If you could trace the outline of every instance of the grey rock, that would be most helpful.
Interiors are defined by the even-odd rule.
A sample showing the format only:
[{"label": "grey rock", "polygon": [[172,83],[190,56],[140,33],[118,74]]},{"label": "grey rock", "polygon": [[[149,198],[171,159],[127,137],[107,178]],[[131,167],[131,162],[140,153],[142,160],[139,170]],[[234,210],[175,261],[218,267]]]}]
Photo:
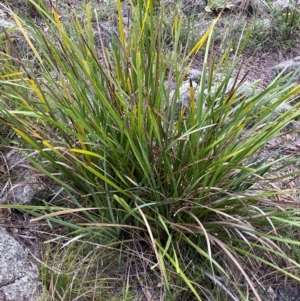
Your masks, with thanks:
[{"label": "grey rock", "polygon": [[[188,114],[190,107],[190,84],[192,84],[194,91],[194,99],[197,106],[197,100],[199,97],[200,89],[199,82],[202,76],[202,72],[198,70],[194,69],[190,69],[187,75],[187,79],[181,85],[177,92],[175,87],[171,90],[170,95],[169,103],[176,106],[175,117],[176,121],[183,108],[185,108],[185,115]],[[258,82],[252,82],[246,81],[237,87],[237,95],[244,97],[251,97],[254,93],[259,92],[257,85]],[[210,90],[210,94],[213,98],[222,80],[222,75],[217,73],[214,76],[214,81],[212,86]],[[227,85],[225,93],[229,93],[233,87],[235,80],[232,78],[230,78]],[[208,94],[208,89],[204,89],[204,95],[207,96]],[[203,109],[204,111],[207,105],[204,102]],[[176,93],[179,93],[177,98],[175,101]]]},{"label": "grey rock", "polygon": [[123,5],[122,3],[122,15],[124,26],[129,26],[132,21],[132,8],[131,6],[124,3]]},{"label": "grey rock", "polygon": [[39,300],[40,292],[38,269],[29,261],[27,252],[24,249],[14,238],[9,235],[5,229],[0,228],[0,301],[35,301]]},{"label": "grey rock", "polygon": [[0,203],[27,204],[31,203],[34,197],[39,191],[43,191],[45,188],[43,184],[39,178],[35,173],[30,165],[28,161],[22,154],[15,150],[11,150],[5,157],[5,163],[6,174],[4,175],[10,183],[10,186],[7,190],[3,191],[0,199]]},{"label": "grey rock", "polygon": [[[212,33],[212,40],[214,40],[214,42],[221,42],[223,37],[227,34],[226,31],[227,30],[225,26],[220,22],[217,22],[214,27]],[[205,21],[205,20],[200,23],[199,22],[199,27],[197,27],[198,32],[197,33],[195,36],[195,39],[198,40],[204,36],[210,28],[213,22],[212,20]]]},{"label": "grey rock", "polygon": [[294,1],[280,0],[276,0],[278,1],[273,1],[272,5],[275,9],[282,10],[292,9],[300,5],[300,1],[298,0]]},{"label": "grey rock", "polygon": [[206,6],[206,2],[203,0],[187,0],[182,2],[183,5],[182,10],[187,16],[189,16],[193,14],[198,14],[204,11]]},{"label": "grey rock", "polygon": [[202,76],[202,70],[192,68],[191,67],[187,73],[187,79],[190,79],[197,82],[198,80],[199,82]]},{"label": "grey rock", "polygon": [[[188,109],[189,108],[190,100],[190,81],[188,80],[183,82],[178,91],[179,98],[176,102],[180,104],[180,109],[182,109],[184,107]],[[197,89],[198,84],[194,81],[192,81],[192,84],[195,90],[195,99],[197,99],[199,91],[199,89]],[[174,98],[176,93],[176,89],[175,89],[170,92],[170,98],[172,99]]]},{"label": "grey rock", "polygon": [[[93,22],[92,26],[93,28],[95,41],[98,48],[102,48],[101,38],[102,40],[105,48],[110,48],[112,42],[113,36],[117,37],[118,35],[118,16],[116,12],[112,14],[110,18],[106,20],[98,20],[100,21]],[[125,34],[132,22],[132,8],[131,6],[124,3],[123,5],[122,3],[122,17],[125,33]]]},{"label": "grey rock", "polygon": [[274,77],[281,73],[284,75],[288,74],[288,73],[292,72],[294,76],[294,82],[300,82],[300,56],[299,56],[292,59],[285,61],[284,61],[277,65],[272,68],[271,67],[270,74]]},{"label": "grey rock", "polygon": [[116,26],[115,22],[111,21],[100,21],[98,22],[94,22],[92,25],[93,28],[95,41],[96,45],[99,49],[102,48],[102,41],[105,48],[110,48],[113,34],[116,32]]},{"label": "grey rock", "polygon": [[242,0],[231,0],[231,3],[236,6],[238,6],[242,5],[244,1]]},{"label": "grey rock", "polygon": [[277,301],[300,301],[300,290],[298,289],[283,285],[280,285],[277,289]]}]

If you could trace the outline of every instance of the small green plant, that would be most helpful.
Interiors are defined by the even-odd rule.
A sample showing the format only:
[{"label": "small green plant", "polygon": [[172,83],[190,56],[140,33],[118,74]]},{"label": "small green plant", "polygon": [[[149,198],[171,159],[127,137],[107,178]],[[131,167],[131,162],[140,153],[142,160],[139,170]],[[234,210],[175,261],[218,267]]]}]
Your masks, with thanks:
[{"label": "small green plant", "polygon": [[[70,35],[55,10],[42,12],[50,30],[46,33],[31,23],[31,33],[36,41],[30,45],[38,64],[38,72],[23,64],[23,75],[16,85],[13,80],[2,78],[3,94],[0,104],[1,119],[17,133],[40,157],[27,156],[31,163],[70,194],[73,208],[52,206],[30,207],[30,213],[38,219],[43,218],[69,228],[74,240],[92,235],[104,245],[125,241],[136,242],[141,240],[155,254],[155,262],[149,266],[160,274],[164,290],[168,296],[176,295],[179,300],[212,300],[221,289],[231,300],[246,300],[247,290],[240,287],[243,282],[259,300],[253,268],[257,264],[264,264],[286,276],[298,281],[299,277],[285,268],[285,264],[300,268],[300,264],[288,257],[279,246],[280,242],[299,246],[298,241],[276,235],[276,227],[284,225],[297,228],[299,218],[295,215],[297,203],[278,201],[278,196],[288,192],[275,189],[273,183],[290,175],[279,172],[296,162],[281,156],[279,150],[265,156],[262,151],[269,140],[280,137],[283,129],[299,115],[299,103],[281,114],[275,114],[277,107],[291,100],[300,91],[300,86],[283,84],[287,77],[278,78],[262,91],[256,91],[244,98],[237,90],[242,83],[238,77],[230,85],[234,69],[245,44],[239,43],[234,59],[230,59],[230,49],[216,62],[210,51],[211,36],[216,19],[203,37],[182,54],[180,40],[182,22],[178,15],[173,20],[172,52],[168,52],[163,44],[163,8],[156,15],[152,1],[138,1],[133,10],[133,23],[126,35],[121,12],[121,1],[117,1],[118,13],[118,33],[110,49],[96,47],[89,5],[85,6],[87,22],[83,25],[74,15],[74,33]],[[179,89],[189,70],[195,56],[202,47],[205,53],[201,79],[197,93],[191,84],[189,106],[177,112],[180,98]],[[21,20],[15,15],[16,23],[28,41],[28,35]],[[58,277],[57,281],[65,286],[71,279]],[[176,83],[175,94],[169,88],[173,79]],[[180,294],[173,294],[177,284]]]},{"label": "small green plant", "polygon": [[299,37],[298,32],[299,27],[300,23],[300,15],[299,8],[297,8],[295,1],[290,1],[290,5],[284,9],[280,9],[274,6],[272,2],[263,2],[270,14],[263,14],[266,16],[262,18],[254,18],[252,26],[253,36],[254,40],[253,43],[253,47],[266,49],[270,48],[271,49],[280,47],[280,48],[284,47],[286,51],[287,50],[292,49],[295,45]]},{"label": "small green plant", "polygon": [[284,11],[285,12],[279,13],[277,11],[277,16],[280,24],[280,28],[282,31],[282,35],[286,37],[286,40],[289,40],[293,38],[293,36],[299,28],[300,22],[300,15],[298,9],[297,10],[295,6],[294,8],[289,8]]}]

